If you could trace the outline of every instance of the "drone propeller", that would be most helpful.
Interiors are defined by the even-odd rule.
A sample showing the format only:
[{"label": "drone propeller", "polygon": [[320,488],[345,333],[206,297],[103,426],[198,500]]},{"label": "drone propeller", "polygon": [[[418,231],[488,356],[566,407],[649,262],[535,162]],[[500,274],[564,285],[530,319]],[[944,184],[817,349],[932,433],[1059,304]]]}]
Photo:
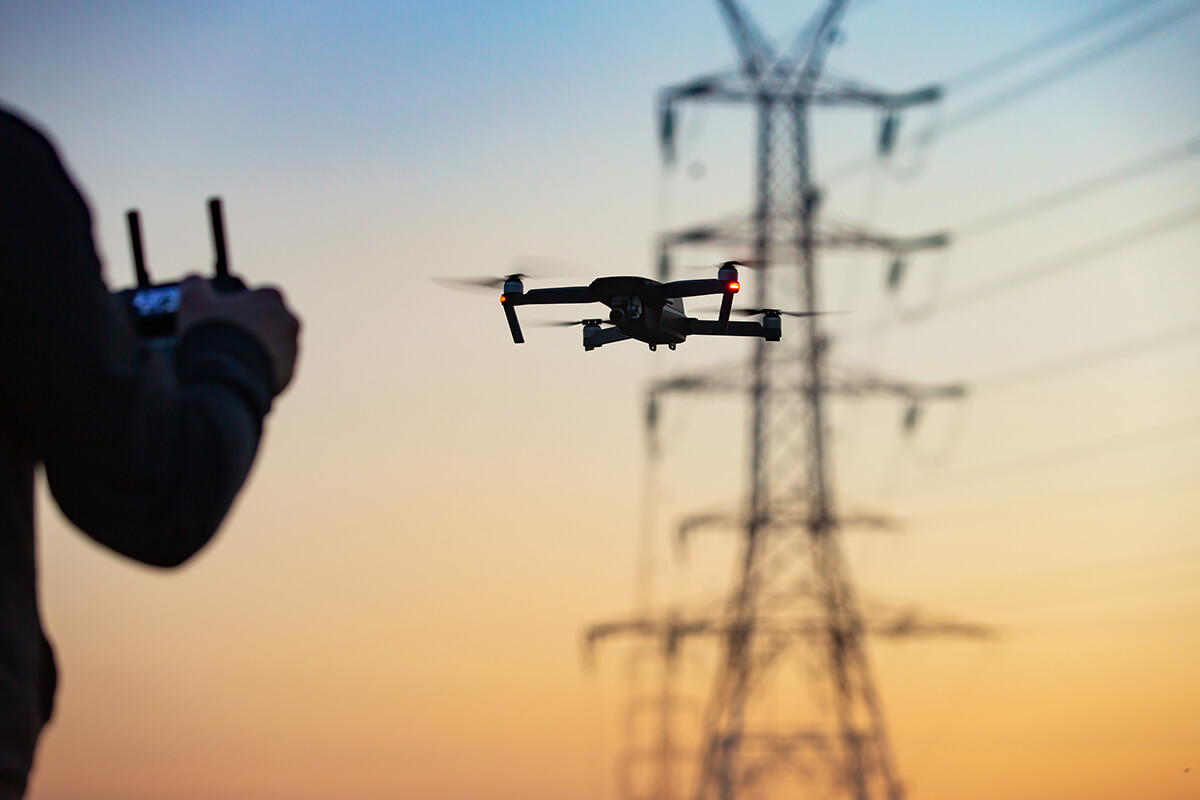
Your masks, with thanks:
[{"label": "drone propeller", "polygon": [[439,285],[456,291],[481,292],[489,290],[503,290],[505,283],[514,280],[559,278],[587,274],[591,272],[586,266],[578,262],[552,257],[528,255],[521,255],[514,260],[513,265],[514,273],[501,276],[475,276],[435,277],[431,279]]},{"label": "drone propeller", "polygon": [[536,277],[545,278],[571,278],[595,275],[596,271],[595,266],[574,260],[552,256],[521,254],[514,260],[513,265],[515,269],[528,270]]},{"label": "drone propeller", "polygon": [[613,325],[612,321],[599,319],[585,319],[583,320],[575,320],[571,321],[563,320],[543,320],[532,323],[537,326],[544,327],[571,327],[583,325]]},{"label": "drone propeller", "polygon": [[[771,308],[737,308],[732,310],[731,314],[748,317],[763,315],[773,315],[803,318],[815,316],[836,315],[850,313],[843,311],[818,311],[806,312],[782,310]],[[697,313],[706,314],[717,313],[715,308],[697,309]]]},{"label": "drone propeller", "polygon": [[687,265],[677,268],[681,270],[698,271],[711,271],[715,268],[719,268],[727,264],[740,268],[744,268],[752,270],[759,269],[765,262],[759,259],[736,259],[728,261],[714,264]]},{"label": "drone propeller", "polygon": [[802,318],[816,316],[821,316],[848,313],[839,311],[809,311],[805,312],[780,310],[776,309],[762,308],[741,308],[733,310],[733,313],[743,316],[774,315]]},{"label": "drone propeller", "polygon": [[480,292],[486,290],[497,290],[502,289],[507,281],[516,280],[523,280],[531,276],[523,273],[514,273],[503,277],[492,277],[488,276],[455,278],[439,277],[432,278],[433,282],[443,287],[459,291],[471,291]]}]

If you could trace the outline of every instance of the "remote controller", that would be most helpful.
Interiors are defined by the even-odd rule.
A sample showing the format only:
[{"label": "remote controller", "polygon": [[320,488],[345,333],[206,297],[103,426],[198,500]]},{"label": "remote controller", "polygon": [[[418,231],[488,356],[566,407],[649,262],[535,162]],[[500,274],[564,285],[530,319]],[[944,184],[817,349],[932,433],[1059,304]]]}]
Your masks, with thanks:
[{"label": "remote controller", "polygon": [[[137,283],[135,287],[114,292],[113,296],[127,314],[139,339],[156,348],[170,348],[174,346],[177,334],[177,320],[180,303],[180,286],[179,282],[158,284],[152,283],[145,264],[139,216],[137,210],[131,210],[126,214]],[[215,256],[214,276],[209,279],[214,289],[222,293],[243,291],[247,288],[241,279],[230,273],[225,237],[221,200],[215,197],[208,201]]]}]

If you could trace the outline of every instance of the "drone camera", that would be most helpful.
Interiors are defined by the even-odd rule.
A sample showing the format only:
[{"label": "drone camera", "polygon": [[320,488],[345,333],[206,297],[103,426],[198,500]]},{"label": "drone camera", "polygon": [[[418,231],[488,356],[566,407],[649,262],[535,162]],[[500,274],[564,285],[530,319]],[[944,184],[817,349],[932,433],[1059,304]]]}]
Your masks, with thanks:
[{"label": "drone camera", "polygon": [[609,319],[613,324],[619,324],[627,319],[638,317],[640,312],[640,301],[638,297],[616,296],[609,301],[610,308]]}]

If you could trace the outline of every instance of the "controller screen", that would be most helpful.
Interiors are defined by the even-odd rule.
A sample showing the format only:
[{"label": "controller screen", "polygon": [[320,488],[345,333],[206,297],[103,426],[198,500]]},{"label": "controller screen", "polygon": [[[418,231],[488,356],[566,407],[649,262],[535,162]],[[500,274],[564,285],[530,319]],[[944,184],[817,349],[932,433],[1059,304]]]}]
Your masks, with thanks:
[{"label": "controller screen", "polygon": [[132,299],[133,308],[139,317],[145,317],[172,314],[178,311],[180,303],[180,290],[178,285],[171,285],[140,290],[135,293]]}]

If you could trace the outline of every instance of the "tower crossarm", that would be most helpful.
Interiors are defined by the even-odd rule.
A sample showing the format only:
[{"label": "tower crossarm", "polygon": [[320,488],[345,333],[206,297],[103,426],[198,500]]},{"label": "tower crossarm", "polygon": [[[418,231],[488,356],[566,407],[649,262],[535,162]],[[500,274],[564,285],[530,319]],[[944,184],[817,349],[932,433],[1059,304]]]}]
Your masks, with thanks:
[{"label": "tower crossarm", "polygon": [[[669,615],[665,617],[636,617],[594,624],[585,631],[586,647],[593,648],[602,640],[619,635],[634,636],[670,642],[666,649],[673,650],[683,638],[700,636],[757,636],[774,641],[796,640],[827,635],[831,621],[821,615],[786,617],[765,615],[751,624],[731,618],[702,618],[688,619]],[[886,638],[941,636],[985,639],[995,636],[996,630],[990,626],[962,621],[926,617],[919,610],[909,608],[896,612],[879,613],[862,618],[861,633]]]},{"label": "tower crossarm", "polygon": [[994,627],[982,624],[954,620],[921,618],[915,611],[907,610],[887,619],[876,620],[868,624],[868,633],[885,638],[942,637],[986,639],[994,638],[997,632]]},{"label": "tower crossarm", "polygon": [[828,106],[849,106],[873,108],[889,112],[898,112],[917,106],[938,102],[944,95],[944,88],[936,83],[909,90],[896,92],[870,86],[859,81],[841,78],[823,78],[809,95],[809,102],[815,105]]},{"label": "tower crossarm", "polygon": [[929,384],[897,380],[870,374],[862,374],[833,379],[822,388],[829,393],[846,397],[887,396],[913,402],[920,402],[936,400],[958,400],[967,396],[967,388],[965,384],[958,383],[940,384]]},{"label": "tower crossarm", "polygon": [[[912,402],[962,399],[968,395],[968,387],[962,383],[930,384],[906,381],[868,373],[858,373],[830,379],[822,383],[821,390],[828,394],[852,397],[878,395],[889,396]],[[750,392],[753,388],[751,376],[741,373],[732,374],[721,372],[673,376],[652,382],[647,389],[647,397],[657,403],[665,394],[734,394]],[[782,383],[769,388],[769,393],[786,395],[809,391],[810,387],[802,383]]]},{"label": "tower crossarm", "polygon": [[746,390],[748,377],[739,373],[734,374],[709,372],[689,375],[681,375],[655,381],[650,384],[647,395],[657,397],[665,394],[680,393],[732,393]]},{"label": "tower crossarm", "polygon": [[815,245],[826,248],[857,249],[874,249],[897,255],[906,255],[927,250],[941,249],[947,247],[951,241],[949,234],[942,232],[913,236],[897,236],[877,232],[855,226],[843,225],[826,225],[818,228]]},{"label": "tower crossarm", "polygon": [[628,636],[658,640],[662,642],[665,654],[671,655],[677,651],[679,642],[684,638],[718,632],[722,622],[712,619],[688,619],[676,613],[669,613],[659,617],[642,615],[592,624],[584,630],[584,655],[589,662],[599,642],[617,636]]},{"label": "tower crossarm", "polygon": [[[846,224],[824,224],[815,231],[813,246],[827,249],[856,249],[875,250],[898,256],[947,247],[952,242],[948,233],[940,232],[911,236],[895,235]],[[755,243],[754,220],[744,215],[714,222],[704,223],[666,232],[659,237],[659,250],[666,251],[677,246],[714,244],[745,248]],[[783,232],[772,238],[772,246],[782,256],[795,247],[795,241]],[[754,268],[755,264],[750,262],[749,267]]]},{"label": "tower crossarm", "polygon": [[[679,522],[676,528],[676,543],[682,550],[689,542],[691,537],[698,532],[706,530],[715,530],[741,534],[749,523],[743,515],[730,513],[711,512],[685,516]],[[897,531],[902,529],[902,525],[892,517],[862,511],[838,515],[834,523],[840,528]],[[774,513],[762,521],[762,526],[782,526],[795,527],[807,520],[807,513],[803,508]]]},{"label": "tower crossarm", "polygon": [[737,99],[754,94],[756,84],[742,72],[733,69],[707,74],[685,81],[667,86],[659,90],[658,101],[660,108],[666,105],[672,106],[678,103],[693,101],[723,102]]},{"label": "tower crossarm", "polygon": [[692,535],[699,531],[707,529],[717,529],[739,533],[745,528],[746,522],[742,515],[727,513],[702,513],[685,516],[678,524],[676,530],[676,542],[679,547],[685,546]]},{"label": "tower crossarm", "polygon": [[658,93],[659,114],[685,103],[751,103],[763,101],[788,102],[800,100],[809,105],[832,107],[857,107],[895,112],[939,101],[944,93],[943,87],[935,84],[902,91],[890,91],[847,79],[822,79],[817,85],[806,91],[797,87],[789,80],[773,77],[755,81],[738,72],[724,71],[705,75],[665,87]]},{"label": "tower crossarm", "polygon": [[[896,613],[865,618],[861,620],[861,630],[852,633],[862,633],[875,637],[892,639],[926,637],[967,638],[984,640],[994,638],[998,632],[992,626],[962,621],[924,617],[917,610],[907,609]],[[765,617],[755,622],[751,634],[775,643],[799,642],[827,636],[830,630],[830,621],[822,615],[792,619],[773,619]],[[727,634],[735,628],[736,622],[708,624],[704,633]]]}]

